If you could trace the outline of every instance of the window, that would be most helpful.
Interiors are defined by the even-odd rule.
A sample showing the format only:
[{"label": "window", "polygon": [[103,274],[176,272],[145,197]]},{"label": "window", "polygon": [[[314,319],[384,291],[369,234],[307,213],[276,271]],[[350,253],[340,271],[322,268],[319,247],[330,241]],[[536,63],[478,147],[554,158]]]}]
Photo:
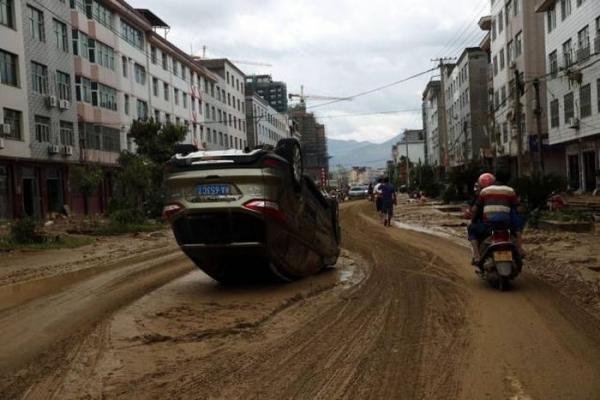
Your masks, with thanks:
[{"label": "window", "polygon": [[590,54],[589,30],[589,26],[587,26],[578,32],[578,62],[589,58]]},{"label": "window", "polygon": [[598,79],[597,82],[597,101],[598,111],[600,114],[600,79]]},{"label": "window", "polygon": [[514,16],[518,16],[520,12],[520,4],[521,0],[514,0],[514,6],[513,8]]},{"label": "window", "polygon": [[17,140],[21,140],[21,130],[22,112],[6,108],[4,108],[3,111],[4,119],[4,123],[10,125],[10,133],[6,136],[3,137]]},{"label": "window", "polygon": [[152,46],[151,47],[151,60],[152,64],[156,65],[157,63],[157,51],[156,47]]},{"label": "window", "polygon": [[549,64],[551,76],[553,77],[553,78],[557,76],[558,70],[557,52],[556,50],[549,54]]},{"label": "window", "polygon": [[514,44],[511,40],[507,45],[506,56],[507,54],[507,62],[510,66],[510,64],[513,60],[514,52]]},{"label": "window", "polygon": [[114,53],[114,49],[100,42],[96,42],[96,63],[109,69],[115,71]]},{"label": "window", "polygon": [[571,0],[560,0],[561,6],[561,19],[564,21],[571,13]]},{"label": "window", "polygon": [[[93,5],[93,13],[92,17],[97,21],[106,27],[112,30],[113,22],[113,16],[112,12],[101,4],[98,0],[94,0]],[[91,0],[86,0],[89,1]]]},{"label": "window", "polygon": [[29,28],[32,38],[40,41],[45,42],[45,35],[44,20],[43,13],[39,10],[28,5],[27,10],[29,22]]},{"label": "window", "polygon": [[521,55],[523,51],[522,44],[522,32],[519,32],[515,37],[515,56],[514,54],[515,59]]},{"label": "window", "polygon": [[552,128],[558,127],[560,123],[559,118],[559,101],[560,100],[556,99],[550,102],[550,116],[551,120],[550,123]]},{"label": "window", "polygon": [[506,86],[502,86],[500,90],[500,95],[502,104],[504,104],[506,101]]},{"label": "window", "polygon": [[128,94],[124,94],[124,113],[127,115],[131,114],[130,113],[130,97]]},{"label": "window", "polygon": [[492,41],[495,41],[497,35],[496,30],[496,23],[495,18],[492,22]]},{"label": "window", "polygon": [[179,105],[179,89],[175,88],[174,89],[174,101],[175,105]]},{"label": "window", "polygon": [[123,77],[126,78],[127,78],[128,74],[128,61],[127,57],[123,56],[122,57],[122,69]]},{"label": "window", "polygon": [[61,71],[57,71],[56,76],[57,90],[59,99],[71,101],[71,86],[70,75]]},{"label": "window", "polygon": [[0,0],[0,24],[14,29],[14,0]]},{"label": "window", "polygon": [[33,92],[44,95],[48,95],[48,72],[47,67],[41,64],[35,62],[31,62],[32,76],[32,88]]},{"label": "window", "polygon": [[142,65],[135,63],[134,64],[134,72],[135,80],[138,84],[143,85],[147,84],[146,83],[146,73],[145,69]]},{"label": "window", "polygon": [[501,49],[499,54],[500,66],[500,70],[502,71],[505,67],[505,62],[504,49]]},{"label": "window", "polygon": [[84,77],[76,76],[76,96],[77,100],[83,102],[91,104],[92,102],[92,88],[91,81]]},{"label": "window", "polygon": [[154,96],[158,96],[159,94],[159,81],[157,78],[153,77],[152,80],[152,84],[153,94]]},{"label": "window", "polygon": [[568,41],[564,42],[562,46],[563,53],[564,67],[568,67],[574,63],[572,49],[572,42],[570,38]]},{"label": "window", "polygon": [[148,106],[146,102],[138,99],[137,102],[137,115],[138,119],[144,120],[148,118]]},{"label": "window", "polygon": [[184,92],[182,92],[182,99],[183,107],[187,109],[187,101],[188,103],[187,98],[188,100],[187,95],[185,92]]},{"label": "window", "polygon": [[39,142],[50,142],[50,118],[37,115],[34,117],[35,127],[35,140]]},{"label": "window", "polygon": [[143,49],[143,37],[142,32],[128,24],[126,21],[121,20],[121,37],[127,42],[133,46],[141,50]]},{"label": "window", "polygon": [[160,110],[156,109],[154,111],[154,121],[156,122],[160,122]]},{"label": "window", "polygon": [[186,74],[187,76],[186,69],[186,68],[183,64],[181,67],[181,78],[182,80],[186,80]]},{"label": "window", "polygon": [[574,98],[573,93],[568,93],[568,94],[564,96],[564,117],[566,124],[572,118],[574,118]]},{"label": "window", "polygon": [[167,83],[163,83],[163,88],[164,100],[167,101],[169,100],[169,85]]},{"label": "window", "polygon": [[67,26],[63,23],[57,20],[58,19],[53,19],[53,24],[55,40],[56,45],[58,49],[63,51],[68,52],[68,48],[69,46],[68,41]]},{"label": "window", "polygon": [[173,63],[173,71],[172,71],[175,76],[178,76],[179,74],[178,62],[174,59],[172,65]]},{"label": "window", "polygon": [[59,128],[60,126],[60,142],[62,145],[69,146],[74,146],[74,141],[73,124],[72,122],[64,121],[60,121]]},{"label": "window", "polygon": [[10,53],[0,49],[0,84],[13,86],[17,87],[19,83],[18,76],[18,59],[17,55]]},{"label": "window", "polygon": [[498,33],[502,33],[503,29],[504,23],[503,11],[501,10],[498,15]]},{"label": "window", "polygon": [[548,33],[552,32],[556,27],[556,9],[554,6],[549,10],[547,12],[547,27]]},{"label": "window", "polygon": [[88,36],[82,32],[75,30],[72,31],[73,39],[73,54],[85,58],[89,58],[89,44],[90,40]]},{"label": "window", "polygon": [[116,111],[117,109],[117,93],[116,89],[106,86],[102,84],[98,83],[97,85],[98,89],[98,97],[97,104],[93,104],[109,110]]},{"label": "window", "polygon": [[96,133],[101,139],[101,150],[109,152],[119,153],[121,149],[120,142],[120,130],[97,125],[95,127]]},{"label": "window", "polygon": [[164,70],[168,70],[168,56],[164,51],[162,54],[162,66]]},{"label": "window", "polygon": [[497,56],[494,56],[493,59],[493,71],[495,77],[498,73],[498,61]]},{"label": "window", "polygon": [[508,26],[510,17],[512,12],[512,0],[506,0],[505,9],[505,21],[507,26]]},{"label": "window", "polygon": [[591,94],[591,83],[581,87],[580,90],[580,110],[581,118],[589,117],[592,113]]}]

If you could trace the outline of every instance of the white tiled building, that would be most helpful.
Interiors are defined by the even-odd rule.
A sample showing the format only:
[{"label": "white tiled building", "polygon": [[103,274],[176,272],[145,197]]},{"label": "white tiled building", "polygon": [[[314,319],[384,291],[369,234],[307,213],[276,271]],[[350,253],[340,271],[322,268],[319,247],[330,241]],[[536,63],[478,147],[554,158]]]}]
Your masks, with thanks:
[{"label": "white tiled building", "polygon": [[270,103],[256,93],[251,95],[247,94],[245,99],[246,105],[246,121],[248,136],[248,144],[251,148],[258,145],[270,145],[275,146],[280,139],[291,138],[288,114],[284,113],[280,113],[268,104]]},{"label": "white tiled building", "polygon": [[547,104],[548,110],[547,117],[550,144],[562,144],[566,146],[565,164],[570,186],[573,190],[594,191],[600,184],[600,76],[600,0],[545,0],[537,2],[536,11],[545,17],[546,38],[545,43],[547,70],[550,74],[546,79],[548,97]]}]

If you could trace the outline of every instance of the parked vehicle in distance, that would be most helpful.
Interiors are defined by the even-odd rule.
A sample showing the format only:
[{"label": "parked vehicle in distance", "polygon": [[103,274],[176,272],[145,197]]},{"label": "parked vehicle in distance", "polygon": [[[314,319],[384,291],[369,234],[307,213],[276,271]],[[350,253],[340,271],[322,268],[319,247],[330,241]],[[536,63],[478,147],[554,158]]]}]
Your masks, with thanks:
[{"label": "parked vehicle in distance", "polygon": [[362,199],[367,198],[368,194],[368,186],[366,185],[362,185],[358,186],[352,186],[348,192],[348,197],[351,199]]},{"label": "parked vehicle in distance", "polygon": [[217,281],[227,283],[271,276],[287,281],[298,279],[315,273],[327,266],[335,264],[339,255],[341,235],[337,200],[326,198],[312,180],[303,175],[303,161],[299,142],[294,139],[282,139],[275,149],[259,148],[249,151],[236,150],[212,151],[179,150],[167,165],[167,200],[163,215],[170,223],[179,246],[194,261],[197,266]]}]

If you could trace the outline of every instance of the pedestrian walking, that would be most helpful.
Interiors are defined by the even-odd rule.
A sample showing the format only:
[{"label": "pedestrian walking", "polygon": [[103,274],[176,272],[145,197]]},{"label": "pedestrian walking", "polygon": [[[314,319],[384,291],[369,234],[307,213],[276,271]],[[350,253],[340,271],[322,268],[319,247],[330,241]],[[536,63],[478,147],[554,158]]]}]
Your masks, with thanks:
[{"label": "pedestrian walking", "polygon": [[376,185],[375,184],[374,189],[375,203],[377,212],[381,213],[381,193],[380,189],[383,181],[381,178],[379,178]]},{"label": "pedestrian walking", "polygon": [[396,194],[394,186],[389,183],[389,178],[385,177],[380,187],[381,210],[383,216],[383,220],[384,226],[391,226],[391,220],[393,216],[393,207],[396,202]]}]

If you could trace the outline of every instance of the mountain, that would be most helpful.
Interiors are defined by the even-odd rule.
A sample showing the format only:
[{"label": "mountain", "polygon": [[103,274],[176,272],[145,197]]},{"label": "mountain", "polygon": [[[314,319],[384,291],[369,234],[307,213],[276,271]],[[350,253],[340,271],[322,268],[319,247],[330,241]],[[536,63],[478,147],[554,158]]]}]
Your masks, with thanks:
[{"label": "mountain", "polygon": [[385,142],[378,144],[364,141],[346,140],[328,139],[328,152],[331,157],[329,165],[331,169],[340,164],[346,167],[359,166],[363,166],[379,168],[387,166],[385,162],[391,159],[391,154],[392,146],[398,142],[401,138],[403,134],[400,134],[395,137]]}]

